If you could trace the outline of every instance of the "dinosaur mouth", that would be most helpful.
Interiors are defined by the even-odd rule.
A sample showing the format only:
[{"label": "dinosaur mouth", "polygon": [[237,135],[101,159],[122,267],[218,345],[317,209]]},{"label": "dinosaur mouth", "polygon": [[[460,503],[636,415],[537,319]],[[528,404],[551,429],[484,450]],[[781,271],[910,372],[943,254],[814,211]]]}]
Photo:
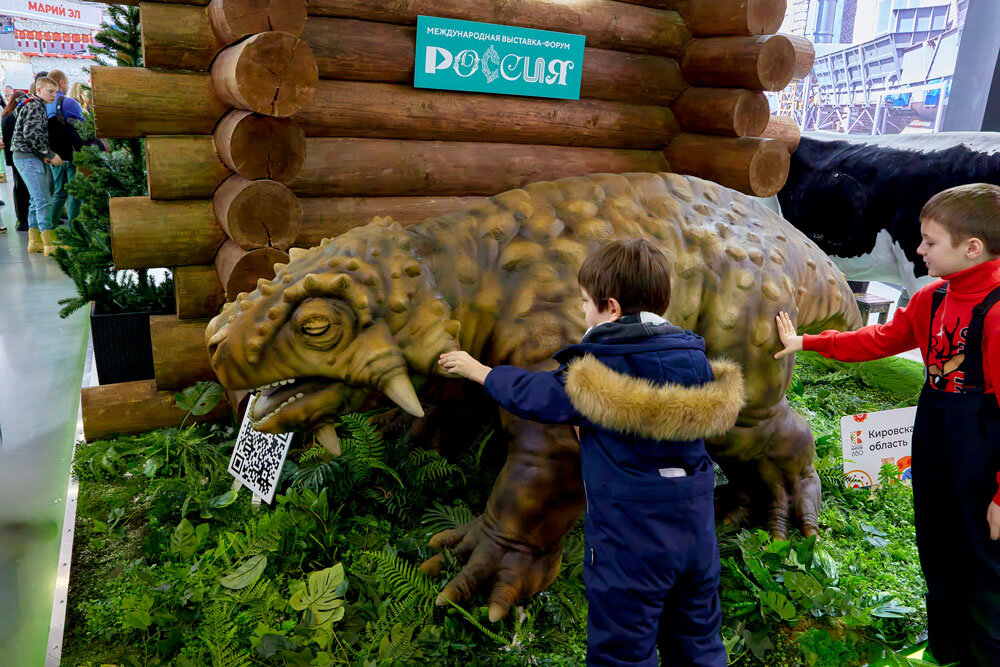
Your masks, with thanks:
[{"label": "dinosaur mouth", "polygon": [[250,415],[251,423],[256,430],[278,432],[279,428],[283,430],[301,429],[306,427],[306,422],[324,407],[329,407],[331,396],[339,385],[328,378],[317,377],[288,378],[256,389],[252,393],[256,397]]}]

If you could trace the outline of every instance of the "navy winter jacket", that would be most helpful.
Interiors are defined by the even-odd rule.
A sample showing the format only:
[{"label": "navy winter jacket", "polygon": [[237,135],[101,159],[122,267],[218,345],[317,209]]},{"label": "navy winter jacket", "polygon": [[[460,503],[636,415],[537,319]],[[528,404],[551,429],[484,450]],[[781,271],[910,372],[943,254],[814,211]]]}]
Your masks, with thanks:
[{"label": "navy winter jacket", "polygon": [[[650,494],[674,493],[686,486],[699,486],[689,491],[705,492],[700,487],[715,483],[711,465],[703,438],[723,434],[733,426],[743,403],[743,382],[739,367],[733,362],[707,360],[703,338],[645,312],[593,327],[579,344],[568,346],[554,356],[561,366],[554,372],[532,372],[513,366],[497,366],[486,376],[485,389],[504,409],[523,418],[544,423],[562,423],[580,426],[582,471],[588,494],[612,495],[621,500],[651,500]],[[687,481],[672,478],[681,468]]]}]

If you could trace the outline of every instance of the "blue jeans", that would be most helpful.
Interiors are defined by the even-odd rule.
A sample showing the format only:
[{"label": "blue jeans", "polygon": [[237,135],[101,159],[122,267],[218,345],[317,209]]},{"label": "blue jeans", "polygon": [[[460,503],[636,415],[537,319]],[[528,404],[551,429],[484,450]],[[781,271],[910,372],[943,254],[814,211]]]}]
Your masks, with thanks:
[{"label": "blue jeans", "polygon": [[48,231],[53,227],[49,218],[50,200],[49,186],[46,177],[46,164],[40,158],[22,153],[14,153],[13,158],[14,164],[20,174],[28,189],[30,200],[28,212],[28,222],[29,228],[37,228],[41,231]]},{"label": "blue jeans", "polygon": [[76,172],[75,166],[70,162],[64,162],[59,165],[47,165],[52,178],[53,189],[51,203],[50,221],[53,228],[58,225],[68,198],[68,220],[72,221],[79,212],[80,204],[75,197],[69,195],[66,189],[66,185],[74,176]]}]

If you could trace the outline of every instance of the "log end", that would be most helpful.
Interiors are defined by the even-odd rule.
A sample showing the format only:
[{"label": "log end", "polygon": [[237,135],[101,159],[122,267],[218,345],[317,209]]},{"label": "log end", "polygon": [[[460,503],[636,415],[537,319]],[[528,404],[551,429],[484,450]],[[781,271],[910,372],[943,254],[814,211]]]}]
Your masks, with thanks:
[{"label": "log end", "polygon": [[791,41],[795,52],[795,68],[793,76],[793,81],[798,81],[804,79],[811,71],[813,67],[815,58],[815,47],[809,40],[804,37],[795,35],[782,35]]},{"label": "log end", "polygon": [[761,136],[767,126],[770,115],[770,109],[768,99],[762,92],[745,90],[741,93],[734,108],[734,126],[737,136]]},{"label": "log end", "polygon": [[305,0],[212,0],[208,6],[207,11],[212,30],[221,44],[231,44],[246,36],[269,31],[282,31],[297,36],[301,34],[305,25],[307,11]]},{"label": "log end", "polygon": [[755,196],[762,197],[769,197],[776,194],[784,185],[787,179],[790,165],[790,158],[788,150],[783,142],[775,140],[762,140],[751,159],[748,171],[750,189]]},{"label": "log end", "polygon": [[289,33],[274,31],[258,34],[225,50],[218,56],[211,69],[213,82],[218,97],[231,106],[277,117],[288,117],[303,109],[314,97],[318,82],[318,69],[312,50],[304,41]]},{"label": "log end", "polygon": [[213,199],[213,206],[218,223],[237,244],[246,249],[261,248],[269,246],[284,250],[290,246],[299,234],[302,220],[302,208],[297,198],[287,186],[272,180],[248,180],[234,173],[217,190]]},{"label": "log end", "polygon": [[220,249],[215,262],[219,278],[224,288],[228,301],[234,301],[239,293],[253,291],[259,278],[269,280],[273,279],[275,274],[274,267],[275,263],[287,263],[289,258],[287,253],[273,248],[260,248],[252,250],[241,249],[234,241],[229,240]]},{"label": "log end", "polygon": [[784,35],[771,35],[762,46],[757,62],[757,75],[764,91],[779,91],[785,88],[791,81],[795,73],[795,64],[796,56],[795,49],[791,41]]},{"label": "log end", "polygon": [[748,0],[747,5],[747,35],[762,35],[773,34],[777,32],[784,20],[787,6],[786,0]]},{"label": "log end", "polygon": [[260,115],[240,110],[233,110],[219,123],[213,136],[216,151],[221,161],[231,170],[248,179],[269,179],[281,182],[291,181],[299,174],[306,155],[305,132],[291,119]]},{"label": "log end", "polygon": [[797,123],[793,118],[785,116],[774,115],[769,117],[769,120],[764,132],[759,135],[764,138],[776,139],[782,141],[786,146],[790,154],[795,152],[801,139],[801,131]]}]

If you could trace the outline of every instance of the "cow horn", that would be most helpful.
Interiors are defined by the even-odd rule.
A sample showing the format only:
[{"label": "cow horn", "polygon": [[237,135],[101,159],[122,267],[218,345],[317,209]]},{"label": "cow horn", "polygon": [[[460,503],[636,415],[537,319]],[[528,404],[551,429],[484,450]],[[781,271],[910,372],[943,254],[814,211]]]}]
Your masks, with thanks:
[{"label": "cow horn", "polygon": [[387,396],[395,403],[411,415],[420,418],[424,417],[424,413],[411,382],[406,374],[399,374],[390,379],[387,384],[383,389],[383,393]]},{"label": "cow horn", "polygon": [[333,424],[326,424],[315,432],[315,437],[318,442],[335,457],[339,457],[341,453],[340,441]]}]

